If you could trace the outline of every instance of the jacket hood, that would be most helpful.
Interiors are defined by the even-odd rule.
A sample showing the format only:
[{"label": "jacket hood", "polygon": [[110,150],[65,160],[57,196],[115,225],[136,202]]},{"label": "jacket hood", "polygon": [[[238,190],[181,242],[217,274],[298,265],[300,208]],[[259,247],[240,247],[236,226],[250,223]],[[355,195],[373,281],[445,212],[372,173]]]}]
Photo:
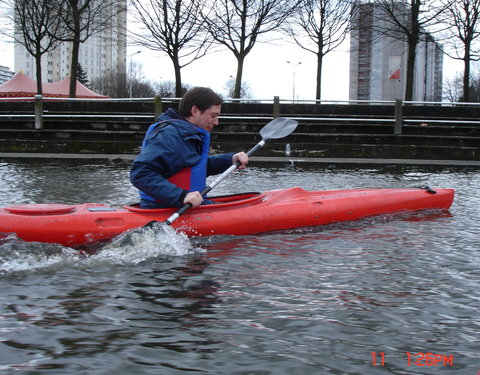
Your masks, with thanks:
[{"label": "jacket hood", "polygon": [[177,111],[171,108],[170,107],[167,111],[158,116],[157,121],[168,121],[176,127],[182,137],[197,134],[202,134],[204,135],[209,133],[207,131],[191,123],[187,120]]}]

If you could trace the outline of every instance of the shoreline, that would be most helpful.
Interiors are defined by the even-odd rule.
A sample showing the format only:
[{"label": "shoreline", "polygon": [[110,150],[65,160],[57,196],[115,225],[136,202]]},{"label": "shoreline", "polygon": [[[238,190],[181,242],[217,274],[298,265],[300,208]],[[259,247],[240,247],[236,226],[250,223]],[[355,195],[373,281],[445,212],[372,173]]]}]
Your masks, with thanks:
[{"label": "shoreline", "polygon": [[[470,160],[434,160],[412,159],[371,158],[312,158],[290,157],[275,157],[251,156],[251,163],[281,164],[300,165],[310,165],[314,164],[323,165],[392,165],[415,166],[438,166],[465,167],[480,167],[480,161]],[[89,160],[133,161],[137,154],[99,154],[37,153],[0,153],[0,160],[16,160],[39,159]]]}]

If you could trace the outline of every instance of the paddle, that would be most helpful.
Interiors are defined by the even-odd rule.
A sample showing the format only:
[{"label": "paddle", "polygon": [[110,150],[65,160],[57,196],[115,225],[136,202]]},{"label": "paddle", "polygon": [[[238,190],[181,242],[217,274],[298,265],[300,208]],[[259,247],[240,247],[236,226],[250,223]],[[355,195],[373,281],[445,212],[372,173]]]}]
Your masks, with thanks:
[{"label": "paddle", "polygon": [[[298,124],[297,121],[286,118],[279,117],[271,121],[260,130],[260,134],[263,139],[247,152],[248,157],[249,156],[265,145],[270,139],[278,139],[286,137],[294,131]],[[241,164],[238,161],[231,166],[219,176],[209,185],[204,188],[200,193],[203,196],[209,192],[223,180]],[[185,212],[193,206],[189,203],[188,202],[166,220],[163,223],[167,225],[171,225],[176,220]]]}]

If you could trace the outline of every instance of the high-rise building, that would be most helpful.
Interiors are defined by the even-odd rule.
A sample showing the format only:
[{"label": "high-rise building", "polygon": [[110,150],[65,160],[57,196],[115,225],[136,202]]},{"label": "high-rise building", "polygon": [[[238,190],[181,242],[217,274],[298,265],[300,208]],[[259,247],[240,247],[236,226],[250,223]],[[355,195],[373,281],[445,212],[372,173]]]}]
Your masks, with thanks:
[{"label": "high-rise building", "polygon": [[14,73],[8,67],[0,65],[0,84],[1,84],[9,80],[13,77]]},{"label": "high-rise building", "polygon": [[[100,32],[90,37],[85,42],[80,44],[79,57],[79,63],[87,75],[89,81],[103,77],[110,72],[125,72],[126,66],[126,31],[127,13],[126,0],[104,0],[110,2],[111,12],[107,27]],[[43,55],[42,58],[42,81],[51,83],[59,81],[70,75],[71,55],[72,46],[70,42],[63,42],[54,50]],[[23,73],[32,78],[36,78],[36,70],[34,57],[28,53],[25,47],[15,42],[14,55],[14,66],[16,72],[22,71]]]},{"label": "high-rise building", "polygon": [[[392,32],[379,34],[378,30],[387,29],[389,25],[388,21],[379,8],[371,3],[360,5],[355,15],[356,28],[351,32],[350,71],[350,79],[349,94],[350,100],[386,100],[405,99],[406,74],[408,46],[400,37],[395,37]],[[413,101],[442,101],[442,91],[443,52],[430,34],[423,34],[416,50],[413,90]]]}]

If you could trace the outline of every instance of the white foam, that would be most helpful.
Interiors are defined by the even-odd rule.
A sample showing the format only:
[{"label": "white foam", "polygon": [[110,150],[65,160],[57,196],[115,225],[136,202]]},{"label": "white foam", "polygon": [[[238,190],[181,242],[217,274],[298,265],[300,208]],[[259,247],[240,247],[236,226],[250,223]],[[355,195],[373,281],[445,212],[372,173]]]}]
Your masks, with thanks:
[{"label": "white foam", "polygon": [[34,271],[40,269],[48,269],[56,267],[57,265],[75,262],[79,259],[85,257],[82,253],[73,249],[56,244],[50,244],[35,242],[26,242],[21,240],[13,234],[10,234],[3,238],[0,244],[0,274],[6,274],[15,272],[30,271]]},{"label": "white foam", "polygon": [[186,235],[176,231],[170,226],[160,223],[155,223],[152,225],[128,231],[117,237],[107,244],[92,254],[55,244],[22,241],[12,233],[2,238],[0,244],[0,274],[7,274],[19,272],[48,270],[67,267],[83,269],[100,265],[134,265],[159,256],[182,256],[205,252],[205,250],[194,246]]},{"label": "white foam", "polygon": [[153,225],[145,227],[133,229],[122,234],[116,238],[91,257],[91,261],[100,261],[105,259],[109,260],[114,259],[116,264],[137,264],[148,259],[160,256],[183,256],[206,251],[203,249],[194,247],[187,236],[183,233],[175,231],[175,229],[162,223],[154,223]]}]

